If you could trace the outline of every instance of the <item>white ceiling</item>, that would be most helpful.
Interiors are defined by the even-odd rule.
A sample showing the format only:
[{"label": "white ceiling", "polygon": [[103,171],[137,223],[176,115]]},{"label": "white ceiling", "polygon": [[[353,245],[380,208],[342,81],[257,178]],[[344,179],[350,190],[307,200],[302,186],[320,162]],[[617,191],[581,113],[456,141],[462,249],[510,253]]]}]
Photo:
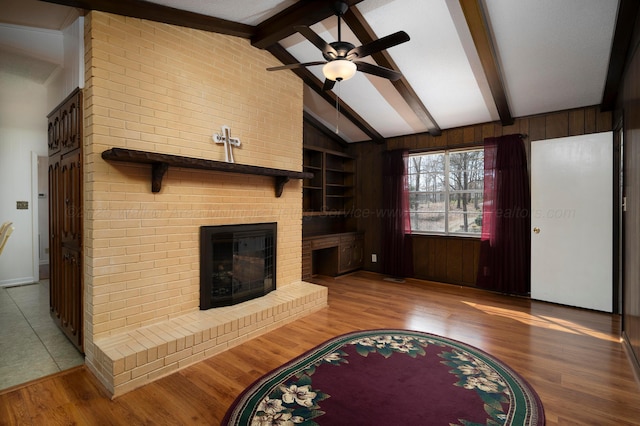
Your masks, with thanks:
[{"label": "white ceiling", "polygon": [[259,1],[251,0],[148,0],[151,2],[179,9],[186,10],[231,21],[252,25],[256,25],[290,6],[296,2],[296,0],[261,0]]},{"label": "white ceiling", "polygon": [[490,0],[485,2],[488,17],[494,36],[501,67],[505,77],[505,83],[510,107],[514,116],[523,116],[601,103],[612,42],[618,4],[616,0],[538,0],[532,1]]},{"label": "white ceiling", "polygon": [[62,66],[64,53],[62,29],[71,24],[78,15],[76,10],[68,7],[32,0],[0,0],[0,71],[21,76],[35,81],[43,85],[57,69]]},{"label": "white ceiling", "polygon": [[[425,132],[431,127],[444,129],[499,120],[498,111],[459,0],[365,0],[354,6],[379,38],[404,29],[411,37],[410,41],[387,50],[389,54],[435,122],[427,123],[421,120],[389,81],[358,72],[354,78],[335,85],[333,92],[383,137]],[[600,104],[606,80],[619,0],[479,0],[488,26],[511,115],[517,117]],[[56,34],[78,12],[71,8],[34,0],[0,0],[0,68],[28,74],[24,68],[31,59],[36,69],[31,73],[41,81],[48,69],[59,64],[58,47],[46,45],[56,42]],[[294,4],[295,0],[152,0],[159,4],[231,21],[255,26]],[[348,142],[370,140],[365,132],[336,112],[335,107],[307,87],[304,93],[306,112],[334,131],[337,127],[342,138]],[[297,33],[279,42],[300,62],[323,60],[320,51]],[[337,17],[331,17],[311,26],[327,43],[337,40]],[[362,44],[343,22],[341,38],[357,46]],[[308,69],[322,81],[321,65]]]}]

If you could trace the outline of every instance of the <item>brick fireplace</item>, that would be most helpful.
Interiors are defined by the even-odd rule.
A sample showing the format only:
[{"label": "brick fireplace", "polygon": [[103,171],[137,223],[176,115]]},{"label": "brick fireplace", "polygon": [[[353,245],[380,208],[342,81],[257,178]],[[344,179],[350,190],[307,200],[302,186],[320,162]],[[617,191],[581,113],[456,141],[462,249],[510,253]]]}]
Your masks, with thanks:
[{"label": "brick fireplace", "polygon": [[[86,364],[114,397],[326,306],[326,288],[301,281],[302,204],[301,181],[289,181],[280,197],[274,197],[273,177],[171,167],[164,176],[160,193],[150,191],[150,166],[145,164],[111,163],[100,158],[103,151],[116,147],[224,161],[224,149],[212,141],[212,134],[227,124],[243,144],[234,150],[235,163],[297,171],[302,171],[302,82],[291,73],[268,73],[265,68],[280,64],[269,53],[253,48],[248,40],[93,11],[85,19],[85,45],[86,83],[84,91],[84,231],[84,321]],[[233,225],[250,223],[277,223],[276,289],[262,297],[229,306],[200,311],[200,268],[199,231],[202,226]]]}]

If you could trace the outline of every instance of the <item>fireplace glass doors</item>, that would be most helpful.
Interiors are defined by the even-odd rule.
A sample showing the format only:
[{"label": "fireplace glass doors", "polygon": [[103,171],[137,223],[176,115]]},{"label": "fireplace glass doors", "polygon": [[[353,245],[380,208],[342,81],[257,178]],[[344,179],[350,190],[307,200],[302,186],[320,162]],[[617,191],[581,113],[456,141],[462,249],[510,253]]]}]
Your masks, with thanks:
[{"label": "fireplace glass doors", "polygon": [[277,223],[262,223],[256,224],[213,226],[201,226],[200,239],[201,270],[200,277],[200,310],[232,305],[265,295],[276,288],[276,239]]}]

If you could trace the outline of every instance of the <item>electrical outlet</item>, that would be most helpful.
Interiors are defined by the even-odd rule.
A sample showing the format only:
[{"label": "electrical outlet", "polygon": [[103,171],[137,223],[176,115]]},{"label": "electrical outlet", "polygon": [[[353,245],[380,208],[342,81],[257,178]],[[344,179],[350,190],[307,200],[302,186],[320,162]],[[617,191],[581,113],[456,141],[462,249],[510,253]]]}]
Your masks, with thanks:
[{"label": "electrical outlet", "polygon": [[372,263],[376,263],[377,261],[377,254],[373,254],[372,253],[371,258]]}]

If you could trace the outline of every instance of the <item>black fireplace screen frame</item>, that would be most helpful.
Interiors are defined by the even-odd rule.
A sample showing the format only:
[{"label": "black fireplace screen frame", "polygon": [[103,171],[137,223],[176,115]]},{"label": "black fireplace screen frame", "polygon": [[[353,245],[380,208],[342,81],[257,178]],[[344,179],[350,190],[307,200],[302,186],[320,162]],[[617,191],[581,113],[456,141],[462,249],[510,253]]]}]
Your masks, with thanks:
[{"label": "black fireplace screen frame", "polygon": [[[263,296],[276,289],[277,222],[234,225],[206,226],[201,226],[200,231],[200,309],[204,310],[217,307],[234,305],[254,298]],[[262,262],[255,253],[264,251]],[[264,238],[264,244],[260,243],[260,238]],[[262,279],[258,276],[262,272]],[[259,279],[263,280],[261,285]]]}]

